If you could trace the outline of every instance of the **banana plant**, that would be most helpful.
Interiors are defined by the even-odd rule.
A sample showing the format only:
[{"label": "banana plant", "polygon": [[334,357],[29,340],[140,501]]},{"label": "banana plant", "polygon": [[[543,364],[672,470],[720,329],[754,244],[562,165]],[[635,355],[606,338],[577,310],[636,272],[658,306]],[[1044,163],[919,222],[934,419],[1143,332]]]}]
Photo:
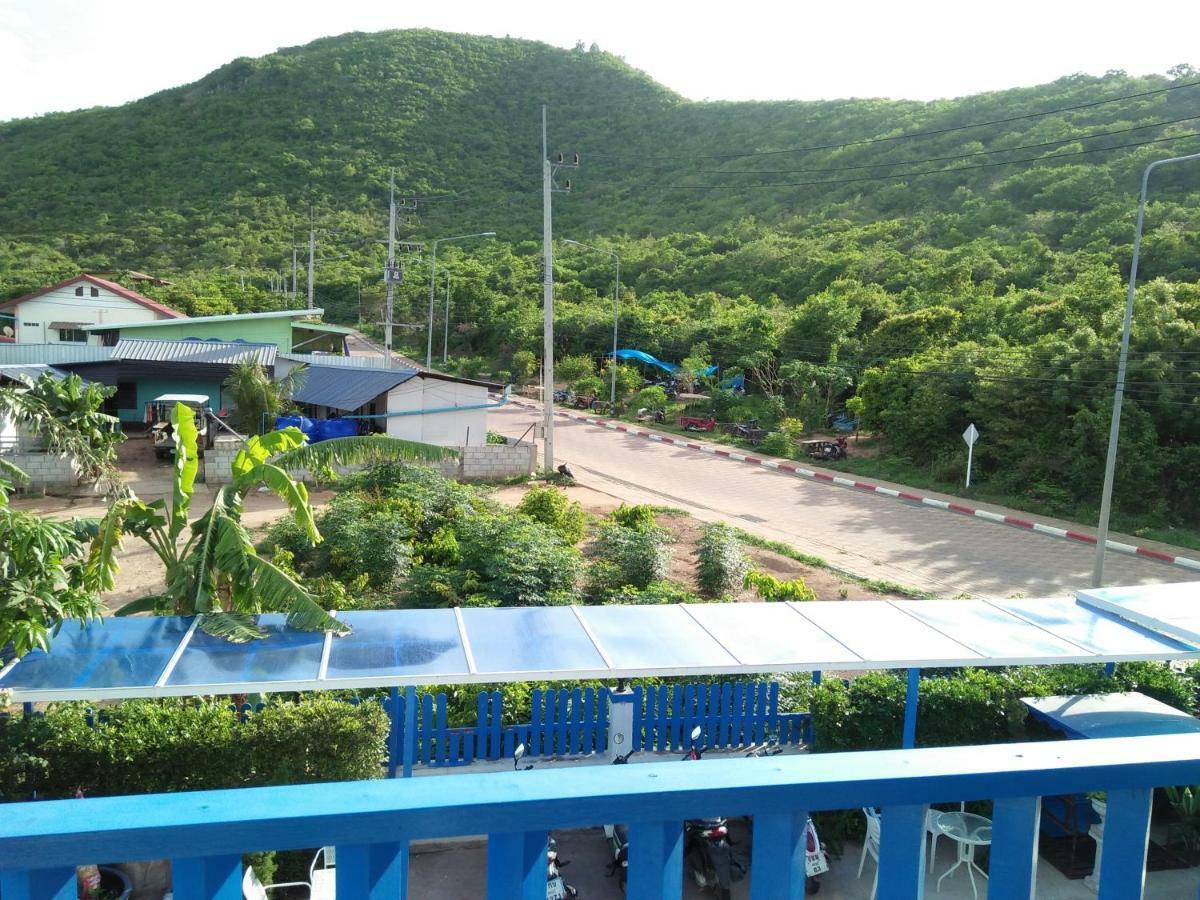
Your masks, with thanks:
[{"label": "banana plant", "polygon": [[239,643],[265,636],[252,618],[260,612],[286,612],[289,625],[302,629],[346,633],[349,629],[323,609],[315,596],[294,578],[258,555],[242,520],[245,494],[263,484],[285,502],[292,517],[314,544],[321,540],[305,484],[290,473],[297,469],[315,470],[373,460],[433,461],[455,455],[452,449],[381,436],[347,437],[309,445],[301,431],[293,427],[248,438],[233,461],[233,481],[216,490],[211,508],[189,525],[189,514],[199,465],[194,411],[178,403],[170,416],[175,438],[173,484],[170,509],[161,499],[145,503],[126,488],[101,521],[88,558],[89,573],[107,590],[113,590],[118,569],[117,554],[126,535],[143,540],[163,563],[167,583],[163,593],[144,597],[125,606],[117,615],[145,612],[180,615],[203,615],[200,626],[208,633]]}]

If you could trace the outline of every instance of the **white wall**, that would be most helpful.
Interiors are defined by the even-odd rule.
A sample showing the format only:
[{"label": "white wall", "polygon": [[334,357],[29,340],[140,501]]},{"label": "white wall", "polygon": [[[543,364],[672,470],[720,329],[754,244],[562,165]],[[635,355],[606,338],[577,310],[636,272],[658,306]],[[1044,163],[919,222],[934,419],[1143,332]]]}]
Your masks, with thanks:
[{"label": "white wall", "polygon": [[[17,319],[17,343],[59,343],[58,331],[49,327],[51,322],[80,322],[90,324],[100,324],[154,321],[161,317],[154,311],[101,287],[82,281],[84,297],[75,296],[75,290],[80,284],[70,284],[17,305],[12,310]],[[87,343],[94,346],[101,345],[100,335],[89,335]],[[90,293],[94,286],[100,294],[93,298]]]},{"label": "white wall", "polygon": [[[394,437],[424,442],[442,446],[477,446],[485,443],[487,428],[487,409],[482,408],[459,411],[402,416],[393,416],[387,419],[387,433]],[[392,389],[387,395],[387,413],[441,409],[458,406],[479,406],[488,402],[488,393],[486,387],[438,380],[418,376]]]}]

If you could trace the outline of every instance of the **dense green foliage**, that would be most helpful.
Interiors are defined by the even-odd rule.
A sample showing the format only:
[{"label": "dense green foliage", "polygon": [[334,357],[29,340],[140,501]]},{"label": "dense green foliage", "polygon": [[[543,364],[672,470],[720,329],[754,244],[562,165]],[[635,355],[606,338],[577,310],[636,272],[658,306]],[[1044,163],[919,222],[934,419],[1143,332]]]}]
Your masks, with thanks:
[{"label": "dense green foliage", "polygon": [[[540,103],[550,103],[551,145],[583,155],[572,193],[555,198],[556,231],[621,254],[620,342],[676,363],[710,360],[726,371],[745,369],[756,397],[739,408],[723,396],[719,417],[759,414],[772,429],[785,414],[819,428],[828,414],[849,406],[886,444],[884,461],[952,486],[962,475],[961,430],[973,420],[982,431],[972,480],[982,490],[1055,514],[1093,516],[1140,171],[1153,159],[1197,150],[1200,77],[1185,65],[1164,76],[1068,76],[1046,85],[928,103],[880,100],[702,104],[677,97],[599,48],[565,51],[523,41],[411,31],[347,35],[228,64],[200,81],[122,106],[0,124],[0,182],[9,187],[0,222],[0,296],[16,295],[82,268],[150,270],[176,283],[147,291],[190,312],[275,308],[296,302],[270,289],[313,205],[319,222],[316,297],[332,319],[378,321],[386,175],[394,164],[403,193],[423,197],[401,235],[414,241],[491,229],[500,239],[442,246],[438,261],[454,280],[449,369],[533,377],[541,351],[538,151]],[[1116,499],[1117,523],[1197,525],[1200,507],[1190,485],[1200,481],[1200,285],[1200,198],[1194,167],[1160,169],[1152,183]],[[555,256],[557,354],[600,358],[612,345],[612,259],[575,250]],[[398,292],[397,320],[424,321],[428,266],[409,257],[407,281]],[[419,354],[426,338],[420,330],[400,335]]]},{"label": "dense green foliage", "polygon": [[723,522],[706,524],[696,546],[696,577],[701,593],[710,598],[719,598],[732,594],[742,587],[749,568],[749,561],[742,548],[742,544],[735,529]]},{"label": "dense green foliage", "polygon": [[583,538],[586,530],[587,520],[584,510],[578,502],[570,500],[565,493],[553,487],[534,485],[528,490],[518,507],[519,511],[533,519],[555,530],[570,544],[576,544]]},{"label": "dense green foliage", "polygon": [[589,573],[589,593],[597,602],[604,602],[626,586],[643,592],[654,583],[667,581],[672,555],[669,532],[655,525],[628,528],[617,520],[600,524],[592,550],[593,560]]}]

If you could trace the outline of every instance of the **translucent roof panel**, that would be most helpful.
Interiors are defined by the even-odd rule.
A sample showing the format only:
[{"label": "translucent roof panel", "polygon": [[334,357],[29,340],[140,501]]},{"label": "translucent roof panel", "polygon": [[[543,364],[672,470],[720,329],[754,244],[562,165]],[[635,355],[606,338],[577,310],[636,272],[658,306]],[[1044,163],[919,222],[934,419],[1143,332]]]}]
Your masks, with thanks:
[{"label": "translucent roof panel", "polygon": [[738,667],[740,662],[731,655],[680,606],[671,605],[638,606],[613,605],[584,607],[580,610],[617,671],[636,672],[655,670],[667,675],[680,670],[710,670],[719,671]]},{"label": "translucent roof panel", "polygon": [[159,617],[104,618],[85,626],[68,622],[52,639],[50,653],[38,650],[28,653],[0,682],[0,687],[15,690],[68,690],[81,691],[154,685],[191,625],[192,618]]},{"label": "translucent roof panel", "polygon": [[473,655],[477,673],[602,672],[608,670],[606,664],[571,607],[548,607],[468,608],[461,610],[469,646]]},{"label": "translucent roof panel", "polygon": [[1073,695],[1021,699],[1038,717],[1072,737],[1085,739],[1141,736],[1200,732],[1200,720],[1150,697],[1137,692],[1091,695]]},{"label": "translucent roof panel", "polygon": [[817,601],[796,604],[796,610],[864,660],[871,661],[877,669],[883,664],[921,664],[935,660],[945,664],[978,662],[981,658],[980,654],[912,617],[890,603],[879,601],[848,602],[832,601]]},{"label": "translucent roof panel", "polygon": [[983,603],[958,600],[895,601],[894,606],[986,657],[1020,660],[1027,657],[1030,661],[1057,657],[1087,660],[1092,654],[1083,648],[996,607]]},{"label": "translucent roof panel", "polygon": [[453,609],[407,610],[402,617],[386,611],[341,612],[338,617],[353,629],[352,634],[332,639],[326,676],[329,680],[382,678],[426,674],[455,674],[469,671],[458,628],[457,619]]},{"label": "translucent roof panel", "polygon": [[692,616],[745,666],[787,666],[802,660],[817,668],[862,661],[858,657],[786,603],[741,604],[737,603],[689,604],[683,608]]},{"label": "translucent roof panel", "polygon": [[1025,599],[987,601],[992,606],[1007,610],[1086,648],[1101,659],[1131,659],[1176,658],[1182,653],[1192,652],[1195,648],[1165,636],[1131,625],[1113,614],[1091,609],[1071,598]]},{"label": "translucent roof panel", "polygon": [[265,638],[241,644],[235,644],[197,629],[166,682],[168,687],[211,685],[218,686],[241,685],[252,691],[260,684],[274,682],[316,682],[325,638],[324,633],[292,630],[286,627],[286,616],[282,614],[265,614],[257,617],[258,626],[268,634]]},{"label": "translucent roof panel", "polygon": [[1080,602],[1092,608],[1112,612],[1125,619],[1159,632],[1165,632],[1191,643],[1200,644],[1200,582],[1092,589],[1078,592],[1077,596]]}]

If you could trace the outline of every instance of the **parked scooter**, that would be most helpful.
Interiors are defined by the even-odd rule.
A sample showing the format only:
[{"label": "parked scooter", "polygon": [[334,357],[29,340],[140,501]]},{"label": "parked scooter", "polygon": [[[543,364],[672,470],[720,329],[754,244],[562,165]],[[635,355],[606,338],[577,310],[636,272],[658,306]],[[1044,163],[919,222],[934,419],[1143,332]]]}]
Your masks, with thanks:
[{"label": "parked scooter", "polygon": [[[820,875],[828,871],[827,848],[821,843],[811,816],[807,818],[805,831],[806,853],[805,863],[806,869],[805,894],[810,895],[816,894],[821,888]],[[766,744],[752,748],[746,753],[746,757],[766,757],[780,755],[783,751],[776,738],[772,737]]]},{"label": "parked scooter", "polygon": [[[608,866],[607,875],[611,877],[617,875],[622,893],[626,890],[628,870],[628,831],[627,826],[619,824],[605,824],[603,828],[611,859]],[[626,754],[614,756],[612,764],[617,765],[627,764],[636,750],[631,748]]]},{"label": "parked scooter", "polygon": [[[549,837],[547,847],[547,877],[546,900],[568,900],[579,897],[579,891],[573,886],[565,882],[560,873],[560,868],[568,865],[570,861],[559,861],[556,841]],[[516,749],[513,756],[514,770],[531,770],[534,766],[530,764],[522,767],[520,763],[526,752],[525,744],[521,743]]]},{"label": "parked scooter", "polygon": [[[701,889],[711,889],[720,900],[730,900],[732,882],[745,877],[746,867],[734,858],[728,834],[727,820],[722,816],[688,821],[684,825],[684,857],[685,869]],[[684,761],[701,759],[703,750],[697,745],[703,730],[698,725],[691,731],[689,751],[683,756]]]}]

